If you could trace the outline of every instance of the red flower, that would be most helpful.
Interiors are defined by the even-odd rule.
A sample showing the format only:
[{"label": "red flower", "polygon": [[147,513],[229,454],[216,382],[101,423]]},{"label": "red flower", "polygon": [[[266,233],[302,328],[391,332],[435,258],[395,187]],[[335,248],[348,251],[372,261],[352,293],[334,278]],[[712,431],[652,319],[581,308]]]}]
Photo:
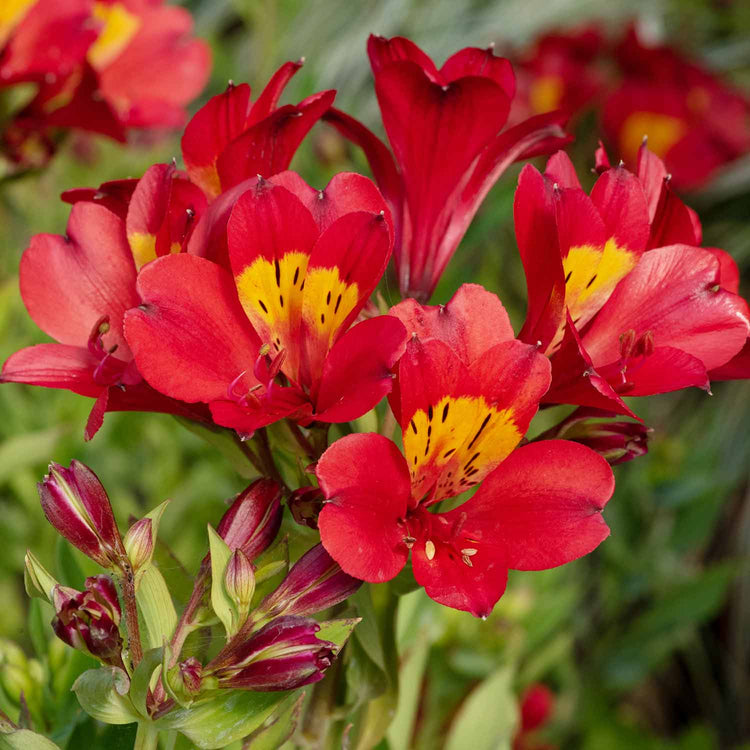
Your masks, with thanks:
[{"label": "red flower", "polygon": [[415,44],[399,36],[389,40],[371,35],[368,46],[382,118],[396,161],[381,141],[357,121],[343,113],[332,109],[325,117],[345,135],[364,149],[375,177],[391,207],[396,225],[395,261],[402,294],[426,302],[488,191],[511,162],[555,149],[568,140],[560,126],[564,119],[559,113],[533,118],[503,132],[516,87],[510,63],[487,50],[466,47],[449,58],[440,70]]},{"label": "red flower", "polygon": [[0,43],[6,42],[0,53],[0,86],[27,81],[38,84],[37,93],[28,105],[13,118],[4,136],[5,143],[14,149],[10,156],[18,161],[34,160],[33,146],[26,142],[33,135],[45,142],[51,152],[52,144],[47,135],[50,128],[76,128],[101,133],[124,142],[127,128],[177,127],[184,121],[186,104],[200,92],[208,76],[211,55],[206,44],[191,37],[192,18],[186,10],[151,0],[68,0],[64,3],[53,0],[30,0],[16,5],[9,17],[0,20]]},{"label": "red flower", "polygon": [[378,192],[368,179],[352,174],[338,174],[324,191],[314,191],[293,173],[284,173],[269,181],[257,179],[235,204],[228,227],[229,253],[234,280],[223,267],[190,254],[160,258],[143,269],[137,282],[143,304],[127,313],[127,337],[146,380],[163,393],[190,403],[207,402],[217,423],[247,433],[286,416],[305,424],[314,419],[330,422],[346,422],[368,411],[392,388],[391,370],[404,348],[404,326],[386,315],[351,326],[381,277],[392,249],[390,221]]},{"label": "red flower", "polygon": [[106,411],[138,410],[174,413],[197,419],[207,419],[202,409],[186,405],[161,395],[143,382],[122,331],[124,312],[140,302],[135,287],[137,272],[125,229],[125,221],[103,205],[82,201],[73,206],[65,236],[43,234],[34,236],[22,257],[20,267],[21,294],[30,315],[39,327],[60,343],[45,343],[23,349],[11,356],[3,365],[0,382],[18,382],[64,389],[96,399],[86,427],[85,438],[90,439],[100,427]]},{"label": "red flower", "polygon": [[534,737],[536,730],[548,723],[550,716],[554,710],[555,696],[547,686],[541,683],[535,683],[528,686],[521,699],[520,711],[521,715],[521,722],[513,742],[513,750],[557,750],[557,746],[538,742]]},{"label": "red flower", "polygon": [[642,137],[647,134],[651,150],[664,159],[676,185],[683,189],[700,186],[719,168],[750,150],[750,99],[743,93],[730,87],[709,71],[685,59],[673,48],[666,46],[644,46],[632,27],[616,51],[617,59],[624,75],[623,83],[608,98],[604,105],[603,125],[610,139],[626,162],[634,166]]},{"label": "red flower", "polygon": [[708,372],[727,363],[744,346],[750,327],[746,302],[723,286],[737,269],[725,252],[678,244],[652,248],[657,238],[682,243],[698,239],[699,227],[689,213],[656,176],[654,158],[643,149],[640,178],[621,167],[604,171],[588,197],[580,187],[569,159],[562,152],[551,158],[544,176],[529,166],[521,173],[515,206],[516,232],[529,290],[528,314],[520,339],[537,342],[552,359],[552,385],[544,400],[553,403],[572,403],[632,415],[621,395],[648,395],[693,386],[708,388]]},{"label": "red flower", "polygon": [[202,189],[210,200],[242,182],[259,174],[265,177],[270,177],[287,169],[298,146],[313,125],[330,106],[335,96],[335,91],[329,90],[313,94],[296,105],[277,106],[284,87],[302,65],[301,61],[286,63],[276,72],[255,102],[250,101],[251,89],[246,83],[236,86],[231,83],[225,92],[212,98],[196,114],[188,124],[182,139],[183,158],[191,180]]},{"label": "red flower", "polygon": [[598,26],[588,26],[574,31],[552,32],[538,37],[531,48],[521,58],[516,68],[518,83],[518,92],[513,104],[511,118],[514,122],[528,116],[541,114],[557,110],[563,110],[571,115],[579,114],[596,96],[600,95],[605,83],[603,71],[597,66],[605,47],[605,40]]},{"label": "red flower", "polygon": [[[613,492],[613,477],[605,460],[585,447],[564,441],[535,442],[515,451],[549,383],[549,365],[536,348],[512,339],[512,332],[498,330],[494,339],[485,332],[471,339],[460,359],[445,342],[459,331],[462,304],[482,301],[497,314],[503,308],[477,287],[465,287],[446,308],[426,309],[422,329],[432,329],[432,338],[413,337],[398,366],[398,392],[391,399],[403,431],[404,456],[388,438],[374,434],[351,434],[332,444],[317,463],[316,474],[327,501],[318,518],[322,544],[347,574],[376,583],[394,578],[405,564],[411,550],[415,578],[437,602],[481,616],[488,614],[505,589],[508,569],[543,569],[563,564],[593,550],[609,533],[599,513]],[[432,513],[430,507],[483,481],[479,489],[467,502],[446,513]],[[477,321],[484,309],[476,304]]]}]

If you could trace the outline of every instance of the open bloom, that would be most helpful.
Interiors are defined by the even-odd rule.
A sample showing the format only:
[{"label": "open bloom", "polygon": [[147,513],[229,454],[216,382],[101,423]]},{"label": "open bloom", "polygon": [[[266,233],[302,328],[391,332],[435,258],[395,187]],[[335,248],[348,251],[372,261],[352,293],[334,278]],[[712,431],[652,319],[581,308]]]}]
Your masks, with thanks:
[{"label": "open bloom", "polygon": [[216,423],[247,433],[287,416],[305,424],[313,420],[347,422],[371,409],[392,387],[391,369],[403,350],[405,334],[402,324],[390,316],[371,318],[351,327],[382,275],[393,247],[390,220],[379,192],[368,179],[352,174],[338,174],[324,191],[315,191],[293,173],[283,173],[269,181],[257,177],[235,205],[228,224],[229,254],[233,276],[220,265],[189,254],[162,257],[144,267],[137,281],[142,303],[127,313],[127,339],[148,382],[163,393],[190,403],[207,402]]},{"label": "open bloom", "polygon": [[55,148],[49,136],[50,128],[74,128],[101,133],[123,142],[129,128],[177,127],[184,121],[186,104],[202,90],[209,73],[210,53],[206,43],[191,37],[192,18],[185,9],[150,0],[122,0],[115,2],[92,0],[19,0],[0,19],[0,87],[27,81],[36,84],[37,90],[30,102],[14,115],[2,137],[12,159],[21,162],[39,162]]},{"label": "open bloom", "polygon": [[65,236],[42,234],[34,236],[22,257],[20,267],[21,294],[29,314],[41,329],[60,343],[44,343],[22,349],[6,361],[0,375],[0,382],[17,382],[69,390],[96,399],[84,432],[88,439],[100,428],[105,411],[140,410],[180,414],[193,419],[208,419],[202,409],[188,406],[159,394],[143,381],[123,334],[124,311],[140,303],[135,286],[137,271],[132,249],[127,237],[125,220],[107,207],[88,200],[82,200],[73,205]]},{"label": "open bloom", "polygon": [[408,39],[369,37],[368,48],[382,118],[394,156],[377,137],[357,121],[342,112],[331,110],[325,118],[364,150],[376,180],[392,210],[396,227],[395,261],[401,293],[425,302],[429,297],[487,193],[508,166],[516,160],[551,151],[567,142],[561,124],[565,118],[558,113],[533,118],[502,132],[516,88],[513,72],[508,60],[494,56],[492,49],[464,48],[449,58],[439,70],[428,56]]},{"label": "open bloom", "polygon": [[608,137],[627,164],[634,165],[642,138],[647,134],[651,149],[664,160],[675,184],[681,188],[693,188],[701,185],[721,167],[750,150],[750,99],[740,91],[734,89],[705,68],[687,60],[671,46],[645,46],[639,39],[635,29],[631,28],[616,50],[616,58],[623,75],[622,83],[604,102],[603,125]]},{"label": "open bloom", "polygon": [[[484,333],[472,339],[463,360],[440,338],[455,334],[450,320],[468,297],[493,307],[490,294],[472,287],[465,291],[454,307],[428,309],[423,322],[434,334],[423,341],[418,335],[410,341],[398,367],[398,390],[391,399],[403,433],[404,454],[387,438],[374,434],[352,434],[333,443],[319,460],[315,471],[327,501],[318,518],[322,544],[348,574],[375,583],[392,579],[403,567],[411,551],[415,578],[437,602],[481,616],[488,614],[505,589],[508,569],[545,569],[568,562],[593,550],[610,532],[599,514],[615,487],[611,471],[605,460],[582,445],[565,441],[534,442],[515,451],[549,383],[549,364],[536,348],[513,339],[511,330],[497,331],[493,342]],[[447,512],[433,512],[433,506],[480,483],[480,488],[469,500]],[[495,313],[503,309],[495,298]]]},{"label": "open bloom", "polygon": [[532,47],[523,54],[515,67],[517,75],[518,91],[511,112],[511,120],[516,121],[522,117],[563,110],[572,116],[578,114],[601,93],[605,84],[605,74],[599,65],[606,43],[601,29],[594,25],[568,31],[555,31],[542,35],[535,40]]},{"label": "open bloom", "polygon": [[[529,301],[526,323],[519,337],[538,344],[552,359],[552,385],[544,400],[551,403],[572,403],[632,415],[620,396],[650,395],[692,386],[709,387],[709,372],[729,362],[745,344],[750,326],[747,303],[724,286],[724,279],[736,279],[736,266],[725,252],[683,244],[697,239],[698,229],[688,211],[677,211],[681,204],[647,167],[654,167],[653,157],[645,153],[641,178],[622,167],[605,170],[588,196],[581,188],[569,159],[561,152],[551,159],[543,176],[529,165],[521,173],[515,204],[516,235],[527,278]],[[654,238],[668,238],[676,244],[653,248]],[[676,210],[664,214],[665,204]]]}]

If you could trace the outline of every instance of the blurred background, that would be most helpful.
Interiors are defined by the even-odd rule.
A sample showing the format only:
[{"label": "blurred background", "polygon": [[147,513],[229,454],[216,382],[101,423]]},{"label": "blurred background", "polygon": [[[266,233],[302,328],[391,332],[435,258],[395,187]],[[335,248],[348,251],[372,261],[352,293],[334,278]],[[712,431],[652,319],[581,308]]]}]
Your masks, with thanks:
[{"label": "blurred background", "polygon": [[[552,701],[548,719],[522,747],[679,749],[750,748],[750,383],[717,383],[711,397],[699,390],[641,400],[637,410],[654,430],[649,454],[615,469],[618,489],[605,514],[613,535],[593,554],[564,568],[533,574],[511,573],[508,591],[486,623],[434,604],[420,591],[403,598],[398,629],[402,656],[402,691],[396,718],[383,748],[454,748],[495,748],[497,736],[512,734],[520,697],[535,682],[547,686]],[[494,43],[501,54],[520,54],[542,33],[596,22],[607,34],[618,35],[634,20],[653,39],[669,43],[748,92],[750,85],[750,4],[743,0],[472,0],[382,0],[370,3],[332,0],[195,0],[184,4],[195,17],[196,33],[212,45],[214,71],[201,101],[224,89],[228,80],[249,82],[256,92],[283,61],[304,56],[307,63],[287,89],[285,101],[296,101],[319,89],[338,88],[337,105],[382,134],[365,48],[368,33],[409,36],[439,63],[459,48]],[[178,559],[192,571],[204,553],[205,523],[217,521],[227,499],[246,485],[227,460],[167,415],[108,414],[101,432],[88,444],[82,436],[91,401],[65,392],[8,384],[0,387],[0,709],[18,714],[18,686],[35,691],[33,656],[42,636],[29,622],[22,577],[24,551],[31,547],[52,570],[67,561],[40,509],[35,488],[51,459],[65,464],[76,457],[92,467],[108,489],[121,524],[168,498],[173,499],[161,531]],[[17,265],[30,236],[38,232],[64,233],[69,207],[58,200],[61,190],[141,174],[150,164],[180,156],[178,136],[138,135],[125,147],[95,136],[72,135],[46,170],[6,178],[0,185],[0,359],[22,347],[47,340],[28,318],[18,292]],[[464,280],[478,282],[500,295],[518,330],[524,315],[525,286],[512,226],[512,202],[518,168],[511,169],[491,191],[432,299],[444,303]],[[743,296],[750,295],[750,161],[745,156],[684,198],[702,217],[705,245],[725,248],[741,266]],[[361,154],[320,123],[306,140],[292,165],[310,184],[323,186],[337,170],[369,171]],[[578,138],[569,150],[584,181],[588,179],[598,135],[594,118],[585,116],[576,123]],[[381,291],[389,302],[398,302],[395,284],[385,283]],[[485,742],[465,732],[470,724],[484,732]]]}]

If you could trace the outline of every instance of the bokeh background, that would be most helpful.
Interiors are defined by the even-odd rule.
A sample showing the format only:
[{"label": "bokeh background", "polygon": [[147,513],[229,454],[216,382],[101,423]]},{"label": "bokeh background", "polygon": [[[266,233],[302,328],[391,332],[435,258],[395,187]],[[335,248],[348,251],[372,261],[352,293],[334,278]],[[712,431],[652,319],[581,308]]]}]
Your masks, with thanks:
[{"label": "bokeh background", "polygon": [[[519,696],[530,683],[543,682],[555,694],[554,714],[538,736],[551,747],[591,750],[750,748],[750,383],[719,383],[710,395],[697,391],[651,398],[637,409],[654,429],[649,455],[616,468],[617,491],[605,514],[613,535],[594,554],[561,569],[531,574],[511,573],[508,591],[486,623],[434,604],[418,591],[403,598],[398,629],[402,660],[401,694],[396,717],[383,748],[491,748],[513,734]],[[222,90],[229,79],[249,82],[256,91],[283,61],[304,56],[307,63],[288,88],[284,101],[296,101],[317,90],[337,88],[337,104],[382,134],[365,49],[368,33],[409,36],[439,62],[460,47],[495,42],[499,51],[524,48],[539,32],[597,21],[614,34],[633,20],[748,90],[750,86],[750,4],[742,0],[456,0],[308,0],[195,0],[185,3],[196,19],[196,32],[213,46],[214,69],[203,99]],[[10,384],[0,390],[0,709],[17,712],[18,672],[7,665],[24,662],[29,681],[36,673],[10,643],[20,645],[29,659],[47,644],[41,624],[49,613],[34,610],[30,626],[22,578],[24,550],[31,547],[52,570],[71,564],[40,510],[35,487],[51,458],[63,464],[76,457],[94,468],[108,488],[121,523],[169,497],[174,500],[162,523],[162,536],[189,571],[204,554],[206,522],[216,522],[227,499],[246,485],[227,459],[166,415],[109,414],[97,438],[85,444],[82,431],[91,402],[73,394]],[[152,163],[180,156],[178,136],[139,136],[124,148],[100,138],[71,137],[47,170],[0,183],[0,358],[45,338],[27,317],[18,291],[17,266],[31,233],[64,231],[69,207],[57,198],[62,190],[140,174]],[[477,281],[499,294],[518,329],[524,317],[525,285],[512,231],[512,201],[518,169],[512,169],[492,191],[440,283],[433,301],[444,303],[463,281]],[[726,248],[742,268],[744,297],[750,293],[750,160],[744,158],[685,200],[700,212],[706,245]],[[349,169],[369,173],[363,157],[320,123],[306,140],[292,165],[313,185],[324,185],[334,172]],[[585,121],[570,151],[583,178],[592,165],[597,134]],[[84,738],[77,718],[57,736]],[[397,302],[396,286],[385,282],[381,291],[388,301]]]}]

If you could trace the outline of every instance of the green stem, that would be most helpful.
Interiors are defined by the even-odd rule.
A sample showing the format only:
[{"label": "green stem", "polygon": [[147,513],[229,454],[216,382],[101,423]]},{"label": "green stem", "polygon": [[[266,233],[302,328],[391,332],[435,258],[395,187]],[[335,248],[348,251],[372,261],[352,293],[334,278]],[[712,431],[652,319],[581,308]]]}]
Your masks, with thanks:
[{"label": "green stem", "polygon": [[152,722],[139,722],[133,750],[157,750],[158,744],[159,731]]},{"label": "green stem", "polygon": [[143,656],[138,617],[133,569],[129,561],[126,557],[121,560],[120,565],[121,574],[120,578],[125,612],[125,619],[128,636],[128,648],[133,668],[137,667]]}]

